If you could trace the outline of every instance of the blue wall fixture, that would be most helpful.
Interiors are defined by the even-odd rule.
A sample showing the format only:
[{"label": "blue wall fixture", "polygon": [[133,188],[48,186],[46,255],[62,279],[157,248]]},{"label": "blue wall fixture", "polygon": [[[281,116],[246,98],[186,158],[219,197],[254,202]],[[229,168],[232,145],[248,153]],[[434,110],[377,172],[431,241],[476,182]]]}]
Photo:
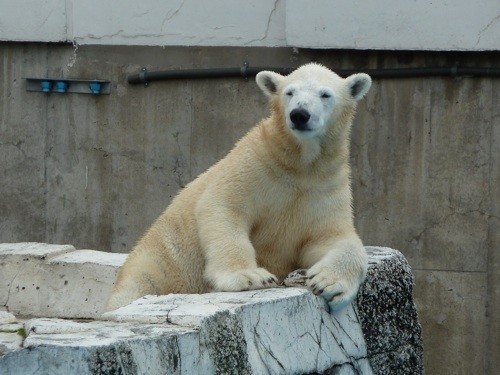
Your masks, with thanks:
[{"label": "blue wall fixture", "polygon": [[35,92],[51,93],[53,92],[63,94],[70,93],[91,94],[95,96],[106,95],[110,94],[111,89],[111,85],[110,81],[100,80],[86,80],[66,79],[44,78],[26,78],[26,91]]}]

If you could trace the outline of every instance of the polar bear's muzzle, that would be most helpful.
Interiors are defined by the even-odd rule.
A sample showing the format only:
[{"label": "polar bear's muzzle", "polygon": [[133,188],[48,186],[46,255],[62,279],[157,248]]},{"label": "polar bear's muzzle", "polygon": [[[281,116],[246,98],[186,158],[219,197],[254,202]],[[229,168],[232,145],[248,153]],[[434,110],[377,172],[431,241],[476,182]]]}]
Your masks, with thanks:
[{"label": "polar bear's muzzle", "polygon": [[290,121],[292,122],[293,130],[304,131],[308,131],[312,130],[308,124],[311,116],[309,112],[307,110],[303,109],[293,109],[290,113]]}]

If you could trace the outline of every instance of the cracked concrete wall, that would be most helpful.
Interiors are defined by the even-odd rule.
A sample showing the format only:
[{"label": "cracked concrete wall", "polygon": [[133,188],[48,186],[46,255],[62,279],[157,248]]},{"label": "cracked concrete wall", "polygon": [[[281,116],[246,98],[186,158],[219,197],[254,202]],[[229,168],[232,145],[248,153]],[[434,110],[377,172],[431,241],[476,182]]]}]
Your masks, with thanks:
[{"label": "cracked concrete wall", "polygon": [[[78,247],[126,253],[183,186],[227,153],[237,139],[268,113],[267,102],[251,79],[192,80],[151,83],[149,87],[128,85],[125,78],[145,65],[150,69],[233,67],[247,61],[254,66],[297,66],[313,59],[336,68],[414,67],[459,64],[463,66],[500,66],[499,53],[366,52],[275,48],[187,48],[84,46],[4,43],[0,45],[0,235],[0,242],[38,241],[52,243],[71,243]],[[360,105],[352,133],[353,185],[357,226],[365,244],[392,246],[401,250],[409,260],[416,278],[416,298],[424,334],[425,358],[428,373],[456,374],[487,373],[500,366],[499,320],[500,196],[500,80],[489,78],[430,78],[426,79],[376,80],[371,92]],[[104,97],[26,93],[23,78],[48,76],[87,79],[100,78],[112,81],[112,94]],[[474,356],[470,356],[470,347],[476,348]]]},{"label": "cracked concrete wall", "polygon": [[498,36],[500,29],[500,3],[495,0],[482,0],[481,11],[477,12],[477,3],[460,0],[456,0],[452,3],[444,2],[381,0],[372,3],[361,0],[337,0],[333,6],[331,0],[316,0],[313,10],[309,0],[296,0],[286,2],[286,34],[289,45],[300,47],[333,48],[424,50],[498,50],[499,46]]},{"label": "cracked concrete wall", "polygon": [[54,42],[65,41],[83,45],[228,46],[246,46],[371,49],[402,50],[468,50],[472,51],[495,50],[500,49],[500,3],[496,0],[482,0],[479,8],[475,2],[464,0],[445,2],[382,0],[371,2],[360,0],[316,0],[313,7],[309,0],[253,0],[242,2],[230,0],[172,0],[167,2],[160,0],[127,1],[121,0],[119,12],[115,2],[62,0],[25,0],[22,7],[13,2],[4,3],[0,15],[0,40]]}]

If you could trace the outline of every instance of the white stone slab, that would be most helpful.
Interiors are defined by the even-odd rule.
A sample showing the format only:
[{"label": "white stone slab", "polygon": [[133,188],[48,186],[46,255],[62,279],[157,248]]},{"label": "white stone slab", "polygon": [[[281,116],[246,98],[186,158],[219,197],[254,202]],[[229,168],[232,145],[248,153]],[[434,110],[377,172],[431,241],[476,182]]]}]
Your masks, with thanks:
[{"label": "white stone slab", "polygon": [[0,257],[6,260],[15,259],[11,257],[3,258],[8,256],[25,257],[27,261],[31,258],[36,258],[43,259],[71,251],[76,249],[70,245],[57,245],[32,242],[25,242],[23,243],[0,243]]},{"label": "white stone slab", "polygon": [[[196,295],[147,296],[136,301],[129,305],[103,315],[107,319],[123,322],[158,323],[170,323],[195,327],[199,328],[203,345],[209,348],[216,343],[231,341],[237,352],[244,341],[246,358],[232,364],[236,366],[246,366],[254,373],[306,373],[312,370],[323,371],[331,367],[333,363],[341,364],[353,360],[366,358],[367,354],[362,333],[353,305],[332,315],[327,312],[325,302],[304,289],[298,288],[274,288],[269,289],[236,293],[215,293]],[[219,351],[213,351],[212,359],[216,367],[224,362],[224,358],[219,362],[220,353],[225,353],[222,346]]]},{"label": "white stone slab", "polygon": [[363,358],[367,355],[361,330],[359,323],[356,319],[356,314],[352,305],[331,316],[325,309],[325,305],[322,299],[307,292],[300,297],[291,299],[280,305],[267,304],[256,306],[240,307],[242,324],[246,339],[249,360],[255,373],[287,373],[293,369],[298,373],[308,373],[312,367],[320,372],[332,367],[332,363],[337,364],[348,362],[354,358]]},{"label": "white stone slab", "polygon": [[24,329],[23,324],[19,323],[16,318],[12,315],[4,312],[0,312],[0,356],[20,349],[22,345],[24,338]]},{"label": "white stone slab", "polygon": [[133,339],[140,338],[143,334],[143,329],[147,328],[150,334],[156,333],[157,334],[169,333],[175,335],[193,331],[185,328],[167,325],[159,325],[151,326],[143,325],[121,324],[114,322],[99,321],[81,322],[59,319],[33,319],[25,323],[26,330],[29,334],[24,343],[24,348],[30,348],[42,345],[48,345],[90,347],[103,345],[107,345],[127,339]]},{"label": "white stone slab", "polygon": [[[147,296],[137,301],[132,304],[121,308],[113,312],[105,313],[102,318],[122,322],[151,323],[170,323],[185,326],[189,326],[198,327],[204,319],[219,311],[227,310],[235,305],[225,304],[218,304],[199,303],[188,301],[182,301],[182,297],[186,295],[181,295],[181,298],[174,298],[164,299],[161,297],[151,296]],[[144,303],[151,300],[149,298],[154,300],[150,303]],[[153,299],[159,297],[159,302]]]},{"label": "white stone slab", "polygon": [[24,342],[23,349],[0,358],[0,373],[17,375],[34,374],[72,374],[87,375],[104,373],[151,374],[202,374],[205,369],[211,370],[211,364],[204,362],[201,354],[196,331],[184,328],[166,325],[147,325],[106,322],[88,322],[66,321],[59,319],[37,319],[27,323],[30,329],[28,338]]},{"label": "white stone slab", "polygon": [[6,324],[13,323],[17,321],[16,317],[12,314],[6,311],[0,311],[0,325]]},{"label": "white stone slab", "polygon": [[18,244],[0,244],[0,257],[1,261],[0,270],[0,304],[15,314],[29,316],[42,316],[76,318],[95,318],[100,316],[105,309],[106,303],[119,271],[120,267],[126,259],[127,254],[116,254],[87,250],[75,250],[73,246],[67,245],[52,245],[36,243],[20,243]]},{"label": "white stone slab", "polygon": [[[0,244],[0,306],[7,307],[11,305],[16,306],[19,302],[24,301],[30,304],[39,304],[38,292],[40,289],[42,275],[46,274],[45,264],[46,260],[54,256],[76,250],[70,245],[57,245],[26,242],[28,243],[4,243]],[[18,309],[14,308],[10,312],[26,314],[37,311],[33,309],[29,309],[24,312]]]},{"label": "white stone slab", "polygon": [[101,318],[122,322],[161,323],[170,323],[188,326],[199,326],[204,319],[211,316],[217,312],[232,310],[242,305],[251,304],[259,304],[283,300],[309,293],[305,289],[281,288],[274,288],[262,290],[230,293],[180,294],[161,296],[145,296],[128,305],[111,312],[104,313]]},{"label": "white stone slab", "polygon": [[115,253],[111,253],[99,251],[91,250],[77,250],[70,253],[61,254],[50,259],[49,263],[53,264],[58,263],[88,264],[95,264],[100,266],[104,266],[121,267],[127,258],[127,254]]},{"label": "white stone slab", "polygon": [[[326,312],[324,301],[304,289],[294,288],[277,288],[239,293],[218,293],[197,295],[146,296],[127,306],[104,315],[109,319],[114,319],[120,322],[106,321],[81,322],[59,319],[33,319],[24,324],[29,335],[23,346],[30,349],[32,357],[39,353],[38,364],[50,368],[47,359],[55,356],[55,347],[60,347],[60,355],[65,355],[74,364],[66,371],[76,371],[83,374],[94,373],[97,360],[90,365],[82,362],[84,357],[114,356],[112,348],[118,348],[132,358],[135,365],[133,373],[161,373],[159,365],[166,365],[159,353],[164,352],[165,335],[173,338],[178,351],[170,356],[169,368],[175,373],[203,374],[237,370],[259,373],[295,373],[326,370],[334,364],[355,363],[361,374],[371,374],[370,369],[365,360],[366,352],[358,323],[352,306],[332,316]],[[146,363],[153,363],[153,368],[138,372],[137,365],[144,367]],[[4,361],[7,370],[14,366],[13,361]],[[162,336],[162,344],[154,338]],[[68,347],[78,348],[68,353]],[[195,330],[179,325],[192,326]],[[181,361],[185,367],[177,367]],[[341,371],[347,371],[349,367],[343,367]],[[23,352],[20,358],[28,354]]]},{"label": "white stone slab", "polygon": [[4,355],[10,352],[13,352],[21,348],[23,341],[23,337],[16,332],[5,332],[1,326],[0,329],[0,356]]},{"label": "white stone slab", "polygon": [[[327,370],[337,374],[372,374],[358,312],[364,312],[362,320],[373,343],[380,325],[376,317],[387,319],[383,312],[389,302],[387,294],[382,306],[377,305],[379,298],[372,298],[377,287],[387,287],[384,283],[393,275],[407,275],[402,279],[411,290],[412,283],[411,274],[402,254],[391,249],[370,247],[366,249],[370,255],[369,277],[360,291],[357,303],[330,314],[324,300],[303,288],[276,288],[235,293],[214,293],[185,295],[145,296],[129,305],[103,315],[104,320],[87,321],[49,318],[37,318],[19,322],[7,311],[0,311],[0,374],[74,374],[118,373],[143,374],[200,374],[233,373],[276,374],[323,372]],[[31,293],[28,307],[35,308],[34,302],[54,303],[44,313],[54,313],[67,316],[80,311],[89,311],[82,300],[90,285],[90,294],[101,300],[91,303],[105,303],[123,257],[86,250],[64,252],[55,256],[41,245],[20,244],[1,246],[4,264],[23,265],[23,272],[15,284],[16,292],[9,290],[11,299],[25,294],[21,282],[43,281],[47,285]],[[413,303],[411,294],[400,294],[405,306]],[[415,315],[407,316],[408,323],[419,325]],[[303,278],[300,271],[292,284],[298,286]],[[378,359],[382,354],[391,362],[390,353],[374,352]],[[378,314],[366,313],[365,305]],[[20,333],[28,333],[25,341]],[[373,302],[362,304],[368,298]],[[31,256],[35,247],[37,255]],[[397,311],[398,305],[390,311]]]}]

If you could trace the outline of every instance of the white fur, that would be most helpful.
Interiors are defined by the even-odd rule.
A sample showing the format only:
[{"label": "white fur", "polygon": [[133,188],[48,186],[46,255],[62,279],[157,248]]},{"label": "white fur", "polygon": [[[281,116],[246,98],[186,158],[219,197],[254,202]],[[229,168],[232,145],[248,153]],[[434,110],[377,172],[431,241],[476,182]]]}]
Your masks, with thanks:
[{"label": "white fur", "polygon": [[[308,268],[308,286],[329,301],[333,308],[341,308],[354,297],[367,271],[367,257],[353,224],[349,178],[349,133],[357,102],[365,95],[371,84],[370,76],[359,74],[344,79],[319,64],[307,64],[285,77],[273,72],[260,72],[256,78],[257,84],[270,99],[272,107],[271,115],[248,133],[225,158],[201,175],[183,190],[138,243],[123,267],[108,305],[108,309],[114,309],[146,294],[197,293],[211,291],[236,291],[274,286],[290,272],[298,268]],[[298,130],[290,117],[294,109],[307,112],[310,117]]]}]

